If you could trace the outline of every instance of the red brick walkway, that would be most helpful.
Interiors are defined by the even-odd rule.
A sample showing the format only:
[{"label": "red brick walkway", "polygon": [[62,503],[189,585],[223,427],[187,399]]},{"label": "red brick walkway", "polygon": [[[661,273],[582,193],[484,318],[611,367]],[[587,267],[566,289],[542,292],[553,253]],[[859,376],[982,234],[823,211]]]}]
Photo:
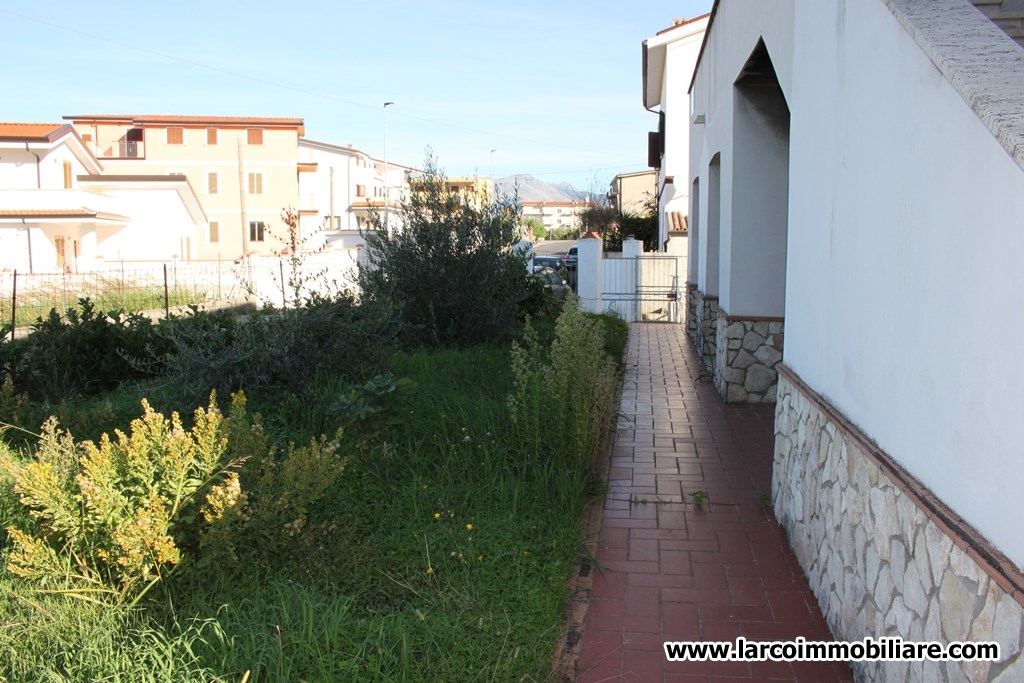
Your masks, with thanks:
[{"label": "red brick walkway", "polygon": [[[772,407],[724,405],[679,326],[664,324],[632,324],[618,427],[596,552],[596,565],[577,666],[578,681],[672,682],[750,680],[852,681],[846,664],[765,662],[667,662],[662,645],[665,640],[733,640],[740,635],[752,640],[831,640],[822,615],[780,528],[763,502],[770,496],[773,447],[773,412]],[[696,492],[707,492],[707,503],[693,504]]]}]

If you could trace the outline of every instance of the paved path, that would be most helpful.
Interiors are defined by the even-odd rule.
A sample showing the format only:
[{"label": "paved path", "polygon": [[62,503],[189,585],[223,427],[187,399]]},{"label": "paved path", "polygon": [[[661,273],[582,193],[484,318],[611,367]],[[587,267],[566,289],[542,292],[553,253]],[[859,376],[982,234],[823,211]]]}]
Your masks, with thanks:
[{"label": "paved path", "polygon": [[[820,611],[783,534],[763,501],[770,495],[773,446],[773,409],[761,406],[725,406],[703,370],[680,325],[642,323],[631,325],[619,426],[615,441],[596,552],[596,565],[577,666],[578,681],[672,682],[750,680],[851,681],[850,671],[844,664],[764,662],[667,662],[662,645],[665,640],[733,640],[740,635],[752,640],[832,640]],[[692,494],[705,491],[709,500],[698,507]]]}]

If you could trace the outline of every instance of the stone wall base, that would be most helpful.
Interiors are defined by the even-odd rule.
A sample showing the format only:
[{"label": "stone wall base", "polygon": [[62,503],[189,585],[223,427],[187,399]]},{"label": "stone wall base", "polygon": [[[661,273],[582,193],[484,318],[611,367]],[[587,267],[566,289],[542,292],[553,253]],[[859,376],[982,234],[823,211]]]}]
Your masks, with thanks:
[{"label": "stone wall base", "polygon": [[996,641],[1001,647],[999,662],[851,662],[857,681],[1024,681],[1024,659],[1021,655],[1024,619],[1024,576],[1010,561],[912,477],[785,366],[780,366],[773,484],[774,509],[837,641],[899,636],[908,641]]},{"label": "stone wall base", "polygon": [[781,362],[783,353],[784,325],[782,319],[735,319],[722,312],[717,319],[716,342],[716,361],[714,365],[714,379],[717,390],[727,403],[776,403],[778,375],[777,367]]},{"label": "stone wall base", "polygon": [[716,344],[717,322],[719,314],[718,298],[704,295],[699,289],[694,289],[695,332],[694,341],[697,352],[705,366],[713,372],[716,354]]},{"label": "stone wall base", "polygon": [[686,304],[685,327],[687,336],[692,340],[696,340],[697,330],[697,320],[696,299],[698,292],[696,284],[688,282],[686,284]]}]

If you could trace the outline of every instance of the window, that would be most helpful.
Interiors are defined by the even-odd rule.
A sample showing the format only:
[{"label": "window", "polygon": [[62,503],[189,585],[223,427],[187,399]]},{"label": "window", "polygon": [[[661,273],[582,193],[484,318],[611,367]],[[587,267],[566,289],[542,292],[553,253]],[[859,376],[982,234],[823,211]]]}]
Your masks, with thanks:
[{"label": "window", "polygon": [[214,128],[207,128],[207,145],[218,145],[218,129]]},{"label": "window", "polygon": [[70,161],[63,161],[63,180],[65,189],[71,189],[72,185],[72,166]]},{"label": "window", "polygon": [[179,127],[169,127],[167,130],[167,145],[183,145],[183,128]]},{"label": "window", "polygon": [[216,172],[209,172],[207,176],[208,194],[213,195],[218,194],[219,190],[219,174]]},{"label": "window", "polygon": [[247,143],[250,145],[263,145],[263,129],[247,129]]},{"label": "window", "polygon": [[219,243],[219,222],[213,221],[209,223],[209,243]]},{"label": "window", "polygon": [[249,194],[263,194],[263,173],[248,173],[248,190]]},{"label": "window", "polygon": [[264,237],[265,223],[262,221],[249,221],[249,238],[251,242],[264,242]]},{"label": "window", "polygon": [[356,185],[356,193],[357,197],[366,197],[366,189],[365,185]]}]

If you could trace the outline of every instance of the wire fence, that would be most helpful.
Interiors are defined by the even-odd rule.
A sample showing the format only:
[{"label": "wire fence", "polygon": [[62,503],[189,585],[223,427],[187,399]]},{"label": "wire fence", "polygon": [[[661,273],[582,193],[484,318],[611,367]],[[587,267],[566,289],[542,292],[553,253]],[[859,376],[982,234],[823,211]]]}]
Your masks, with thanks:
[{"label": "wire fence", "polygon": [[53,309],[61,314],[77,306],[80,299],[88,298],[100,312],[142,313],[154,317],[163,317],[190,307],[213,308],[250,302],[285,307],[298,304],[313,292],[325,293],[355,287],[359,256],[356,250],[339,250],[295,259],[272,257],[254,257],[242,261],[140,262],[117,262],[89,272],[23,273],[16,271],[0,271],[0,328],[11,328],[19,336],[39,318],[46,318]]}]

